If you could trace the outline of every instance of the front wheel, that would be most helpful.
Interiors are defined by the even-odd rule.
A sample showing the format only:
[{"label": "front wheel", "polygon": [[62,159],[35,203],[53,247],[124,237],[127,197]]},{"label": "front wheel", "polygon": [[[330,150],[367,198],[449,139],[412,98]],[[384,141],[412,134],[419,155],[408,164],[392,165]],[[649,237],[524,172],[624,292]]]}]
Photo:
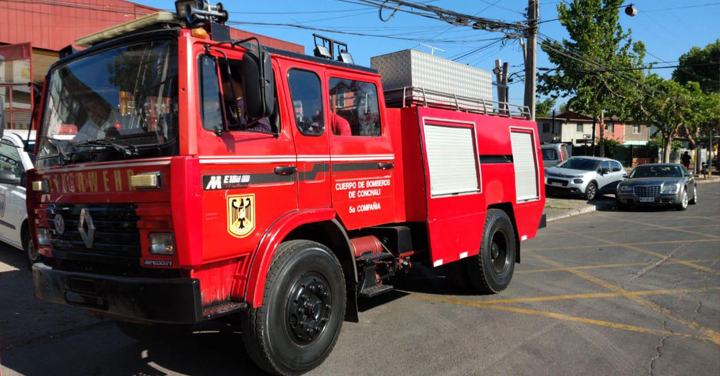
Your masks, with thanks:
[{"label": "front wheel", "polygon": [[688,202],[693,205],[697,205],[698,203],[698,199],[697,186],[694,186],[693,191],[693,199]]},{"label": "front wheel", "polygon": [[489,209],[487,213],[480,252],[478,255],[468,258],[466,264],[470,285],[478,292],[486,294],[495,294],[507,288],[512,278],[516,259],[517,247],[513,223],[503,210],[495,209]]},{"label": "front wheel", "polygon": [[343,271],[337,258],[328,248],[321,244],[306,240],[293,240],[281,244],[274,257],[266,278],[262,307],[250,309],[244,316],[242,327],[244,343],[249,356],[260,367],[271,374],[288,375],[302,374],[318,366],[327,358],[338,339],[345,313],[346,287]]},{"label": "front wheel", "polygon": [[595,198],[597,193],[597,185],[592,182],[587,185],[584,197],[589,201]]},{"label": "front wheel", "polygon": [[689,202],[687,190],[683,189],[681,196],[680,202],[677,206],[677,209],[680,210],[685,210],[688,208],[688,204]]},{"label": "front wheel", "polygon": [[25,253],[27,258],[28,266],[32,269],[32,265],[38,262],[40,257],[39,253],[35,247],[32,238],[29,233],[29,231],[24,231],[22,237],[22,242]]}]

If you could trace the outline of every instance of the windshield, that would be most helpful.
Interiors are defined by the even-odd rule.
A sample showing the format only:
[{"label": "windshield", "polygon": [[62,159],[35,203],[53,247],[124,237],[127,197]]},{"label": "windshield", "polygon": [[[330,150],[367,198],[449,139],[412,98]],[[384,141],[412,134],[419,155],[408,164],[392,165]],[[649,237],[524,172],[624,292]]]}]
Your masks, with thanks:
[{"label": "windshield", "polygon": [[43,118],[42,134],[39,138],[37,158],[39,166],[60,164],[89,160],[106,160],[121,157],[169,155],[177,137],[178,106],[177,59],[177,45],[165,39],[131,44],[99,52],[71,62],[52,71],[48,84],[46,106]]},{"label": "windshield", "polygon": [[556,166],[557,167],[562,168],[579,170],[592,171],[596,170],[600,162],[599,160],[590,159],[584,158],[576,158],[574,157],[567,160]]},{"label": "windshield", "polygon": [[557,160],[557,153],[555,149],[542,149],[542,156],[543,160]]},{"label": "windshield", "polygon": [[666,177],[682,177],[683,174],[679,166],[639,166],[634,169],[630,174],[630,178],[643,178]]}]

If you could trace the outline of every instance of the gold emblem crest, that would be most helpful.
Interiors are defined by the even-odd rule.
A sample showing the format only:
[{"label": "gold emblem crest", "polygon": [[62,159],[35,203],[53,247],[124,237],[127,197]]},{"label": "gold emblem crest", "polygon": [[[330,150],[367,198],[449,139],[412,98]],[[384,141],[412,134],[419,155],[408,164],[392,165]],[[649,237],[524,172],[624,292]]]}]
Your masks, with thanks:
[{"label": "gold emblem crest", "polygon": [[233,236],[239,238],[244,238],[254,231],[255,227],[255,194],[248,194],[246,195],[232,195],[227,197],[227,220],[228,232]]}]

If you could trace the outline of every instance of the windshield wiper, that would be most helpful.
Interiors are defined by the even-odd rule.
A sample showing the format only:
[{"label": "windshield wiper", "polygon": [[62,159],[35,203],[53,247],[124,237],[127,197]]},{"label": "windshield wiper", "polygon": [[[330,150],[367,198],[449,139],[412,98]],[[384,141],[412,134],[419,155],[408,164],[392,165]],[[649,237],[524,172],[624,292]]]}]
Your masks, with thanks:
[{"label": "windshield wiper", "polygon": [[130,145],[133,149],[125,145],[120,144],[109,139],[95,139],[74,144],[75,147],[92,146],[108,147],[108,146],[112,147],[125,155],[130,156],[135,156],[139,154],[138,147],[134,145]]},{"label": "windshield wiper", "polygon": [[46,140],[54,147],[55,147],[58,152],[58,162],[61,166],[67,164],[65,163],[71,161],[71,157],[67,154],[65,152],[60,146],[61,145],[57,142],[60,140],[53,139],[49,137],[46,137]]}]

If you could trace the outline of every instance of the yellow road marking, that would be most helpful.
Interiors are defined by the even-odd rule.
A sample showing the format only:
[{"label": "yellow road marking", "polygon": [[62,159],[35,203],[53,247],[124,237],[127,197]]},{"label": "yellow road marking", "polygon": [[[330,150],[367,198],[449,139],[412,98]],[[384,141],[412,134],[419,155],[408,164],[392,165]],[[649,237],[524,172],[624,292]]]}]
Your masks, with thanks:
[{"label": "yellow road marking", "polygon": [[[647,231],[654,231],[654,228],[644,228],[640,229],[618,230],[605,230],[599,231],[591,230],[593,234],[612,233],[624,233],[628,232]],[[680,226],[670,227],[670,229],[681,229],[704,228],[715,228],[720,227],[720,223],[716,224],[710,225],[684,226]]]},{"label": "yellow road marking", "polygon": [[[566,271],[569,269],[580,270],[593,269],[608,268],[621,267],[644,266],[649,264],[646,262],[637,262],[635,263],[613,264],[607,264],[584,266],[574,267],[552,268],[535,269],[525,270],[517,270],[513,273],[519,274],[523,274],[538,273],[547,272]],[[698,259],[694,260],[688,260],[688,262],[701,262],[720,261],[719,259]],[[675,259],[668,259],[667,262],[670,263],[677,263]]]},{"label": "yellow road marking", "polygon": [[[655,312],[663,315],[691,329],[699,332],[706,338],[716,344],[720,344],[720,334],[711,329],[704,327],[693,321],[685,319],[673,313],[669,310],[652,302],[644,300],[638,296],[633,295],[622,289],[599,278],[590,275],[578,270],[569,269],[567,271],[589,281],[604,287],[613,292],[619,293],[623,296]],[[553,260],[548,259],[537,254],[532,254],[532,256],[548,264],[558,267],[565,267],[565,266]]]},{"label": "yellow road marking", "polygon": [[[611,245],[630,249],[663,259],[669,259],[667,255],[637,247],[629,244],[624,244],[596,237],[590,235],[562,230],[565,232],[570,234],[582,236],[592,240],[601,241]],[[678,259],[672,259],[674,262],[688,266],[706,272],[720,275],[720,272],[713,269],[695,264],[694,263]],[[694,240],[690,241],[675,241],[659,242],[660,244],[679,243],[693,243],[700,242],[700,240]],[[716,239],[716,241],[720,241],[720,239]]]},{"label": "yellow road marking", "polygon": [[664,290],[652,290],[621,292],[598,293],[576,294],[549,296],[518,298],[496,299],[480,301],[476,302],[478,306],[497,304],[520,303],[524,303],[541,302],[563,300],[598,299],[604,298],[623,297],[630,295],[633,296],[656,295],[682,294],[689,293],[696,293],[705,292],[713,290],[720,290],[720,287],[709,287],[707,288],[684,289]]},{"label": "yellow road marking", "polygon": [[[612,245],[622,247],[649,245],[675,244],[690,243],[720,242],[720,239],[694,239],[682,240],[664,241],[642,242],[623,244],[613,242],[603,239],[593,237],[592,239],[605,242],[607,244],[595,245],[584,245],[560,247],[544,248],[528,248],[530,249],[523,248],[522,252],[548,251],[557,250],[566,250],[583,249],[607,247],[608,245]],[[591,237],[574,231],[564,230],[560,230],[566,233],[583,236],[590,238]]]},{"label": "yellow road marking", "polygon": [[443,303],[455,304],[486,309],[487,309],[526,314],[547,317],[566,321],[570,321],[594,325],[649,334],[673,336],[677,336],[687,338],[693,338],[703,340],[708,340],[708,338],[655,329],[646,328],[610,322],[587,318],[542,311],[498,305],[489,305],[477,304],[480,302],[463,301],[456,298],[458,297],[445,297],[411,294],[412,297],[419,299]]},{"label": "yellow road marking", "polygon": [[599,215],[601,218],[614,219],[617,221],[626,222],[630,223],[643,225],[661,229],[677,231],[697,235],[714,238],[720,238],[720,236],[703,233],[694,231],[675,228],[672,227],[653,224],[632,220],[620,218],[611,218],[603,215]]}]

